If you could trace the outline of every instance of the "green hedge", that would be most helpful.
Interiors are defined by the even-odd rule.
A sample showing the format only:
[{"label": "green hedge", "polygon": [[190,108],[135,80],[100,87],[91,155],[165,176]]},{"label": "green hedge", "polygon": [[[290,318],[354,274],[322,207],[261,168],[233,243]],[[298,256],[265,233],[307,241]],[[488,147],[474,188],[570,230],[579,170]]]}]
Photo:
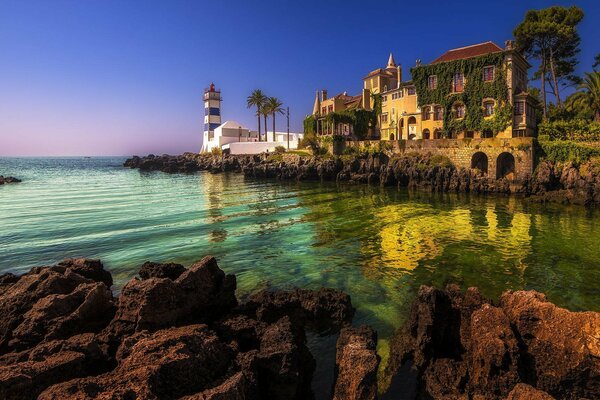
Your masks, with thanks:
[{"label": "green hedge", "polygon": [[573,162],[577,164],[583,163],[594,157],[600,157],[600,147],[592,147],[573,141],[560,140],[554,141],[549,141],[541,140],[538,142],[542,151],[541,158],[554,162]]},{"label": "green hedge", "polygon": [[550,140],[588,141],[600,141],[600,123],[596,122],[591,122],[584,120],[571,120],[567,121],[542,122],[538,127],[539,138],[546,137]]}]

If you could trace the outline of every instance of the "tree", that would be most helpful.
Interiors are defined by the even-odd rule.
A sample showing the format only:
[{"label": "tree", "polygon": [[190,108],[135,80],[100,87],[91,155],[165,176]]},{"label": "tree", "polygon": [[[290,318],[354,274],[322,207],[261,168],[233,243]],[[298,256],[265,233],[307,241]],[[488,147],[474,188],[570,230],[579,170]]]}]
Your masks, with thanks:
[{"label": "tree", "polygon": [[590,73],[586,73],[582,83],[578,87],[579,91],[570,96],[569,105],[573,107],[586,107],[593,112],[595,122],[600,122],[600,72],[592,72]]},{"label": "tree", "polygon": [[372,134],[374,134],[377,126],[381,126],[380,118],[382,111],[382,95],[379,93],[373,93],[371,95],[373,102],[372,115],[372,119],[371,123],[372,127]]},{"label": "tree", "polygon": [[[257,110],[256,115],[258,118],[258,140],[261,141],[261,120],[260,118],[262,114],[261,110],[266,101],[267,97],[264,94],[260,89],[255,89],[247,99],[247,108],[256,107]],[[265,123],[265,132],[266,130],[266,121]]]},{"label": "tree", "polygon": [[274,97],[268,97],[265,106],[268,113],[272,115],[273,129],[273,141],[276,142],[276,129],[275,118],[276,114],[284,114],[283,104],[278,98]]},{"label": "tree", "polygon": [[593,67],[594,71],[596,71],[596,68],[600,67],[600,53],[595,56]]},{"label": "tree", "polygon": [[560,92],[561,80],[568,83],[571,79],[577,62],[576,56],[579,52],[580,38],[577,32],[577,26],[584,16],[583,11],[579,8],[574,6],[567,8],[558,6],[554,6],[540,10],[531,10],[526,13],[524,21],[517,26],[513,33],[516,39],[517,49],[524,53],[526,57],[538,60],[540,64],[535,76],[541,79],[542,101],[544,119],[547,114],[547,90],[546,85],[548,79],[551,83],[552,91],[555,95],[557,104],[561,104]]},{"label": "tree", "polygon": [[265,142],[269,141],[268,140],[268,139],[267,118],[270,113],[270,111],[267,104],[267,98],[266,98],[264,103],[261,107],[260,109],[260,113],[263,117],[264,118],[265,136]]}]

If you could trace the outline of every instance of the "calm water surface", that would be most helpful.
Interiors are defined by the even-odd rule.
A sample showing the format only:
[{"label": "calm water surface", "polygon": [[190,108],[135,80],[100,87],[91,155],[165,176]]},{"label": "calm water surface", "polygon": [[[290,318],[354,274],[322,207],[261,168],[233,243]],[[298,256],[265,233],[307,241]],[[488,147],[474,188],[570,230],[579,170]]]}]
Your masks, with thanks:
[{"label": "calm water surface", "polygon": [[[261,288],[310,287],[330,286],[348,292],[358,310],[355,324],[369,323],[379,331],[379,347],[384,357],[389,336],[404,320],[409,303],[422,283],[441,287],[448,282],[479,287],[485,295],[496,299],[504,289],[534,289],[545,292],[552,301],[571,310],[600,310],[600,213],[580,207],[532,205],[516,198],[418,194],[392,188],[310,183],[286,183],[250,180],[238,174],[169,175],[161,173],[145,173],[121,167],[124,158],[0,158],[0,174],[21,177],[24,183],[0,186],[0,272],[25,272],[33,265],[47,265],[69,257],[99,257],[114,276],[117,292],[146,260],[179,262],[187,266],[207,254],[215,255],[224,271],[238,275],[238,295],[242,297]],[[323,344],[322,354],[331,354]]]}]

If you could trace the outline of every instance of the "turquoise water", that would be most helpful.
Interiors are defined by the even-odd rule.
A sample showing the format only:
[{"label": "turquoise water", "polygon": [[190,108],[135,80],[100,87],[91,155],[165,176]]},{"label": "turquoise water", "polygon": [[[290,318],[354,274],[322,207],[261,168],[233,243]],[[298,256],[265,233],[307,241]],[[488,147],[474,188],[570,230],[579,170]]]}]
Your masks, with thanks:
[{"label": "turquoise water", "polygon": [[380,333],[380,349],[385,357],[387,339],[403,320],[410,301],[422,283],[443,286],[447,281],[480,288],[485,295],[495,298],[505,289],[534,289],[545,292],[551,300],[572,310],[600,310],[600,213],[580,207],[529,204],[517,198],[413,193],[398,189],[361,186],[340,186],[333,183],[297,183],[251,180],[237,174],[168,175],[159,172],[145,173],[121,167],[124,158],[64,158],[32,159],[0,158],[0,175],[13,175],[23,179],[23,183],[0,186],[0,271],[23,272],[35,265],[47,265],[69,257],[99,257],[115,277],[116,291],[132,277],[144,261],[173,261],[188,265],[208,254],[215,255],[224,271],[238,275],[238,295],[242,297],[258,289],[297,286],[309,288],[328,286],[348,291],[358,312],[354,322],[372,324]]}]

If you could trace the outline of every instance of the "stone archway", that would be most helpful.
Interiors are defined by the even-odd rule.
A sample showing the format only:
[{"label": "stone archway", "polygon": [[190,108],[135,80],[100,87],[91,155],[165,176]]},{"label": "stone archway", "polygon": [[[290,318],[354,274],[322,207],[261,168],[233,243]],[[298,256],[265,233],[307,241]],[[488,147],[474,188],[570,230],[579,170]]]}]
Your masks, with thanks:
[{"label": "stone archway", "polygon": [[513,154],[506,152],[502,152],[498,157],[496,163],[496,178],[499,179],[506,178],[504,179],[513,180],[515,177],[515,160]]},{"label": "stone archway", "polygon": [[430,139],[430,133],[429,129],[424,129],[426,130],[423,130],[422,134],[423,139]]},{"label": "stone archway", "polygon": [[476,169],[487,175],[488,171],[488,158],[486,154],[482,152],[477,152],[473,154],[471,161],[471,167],[472,169]]}]

